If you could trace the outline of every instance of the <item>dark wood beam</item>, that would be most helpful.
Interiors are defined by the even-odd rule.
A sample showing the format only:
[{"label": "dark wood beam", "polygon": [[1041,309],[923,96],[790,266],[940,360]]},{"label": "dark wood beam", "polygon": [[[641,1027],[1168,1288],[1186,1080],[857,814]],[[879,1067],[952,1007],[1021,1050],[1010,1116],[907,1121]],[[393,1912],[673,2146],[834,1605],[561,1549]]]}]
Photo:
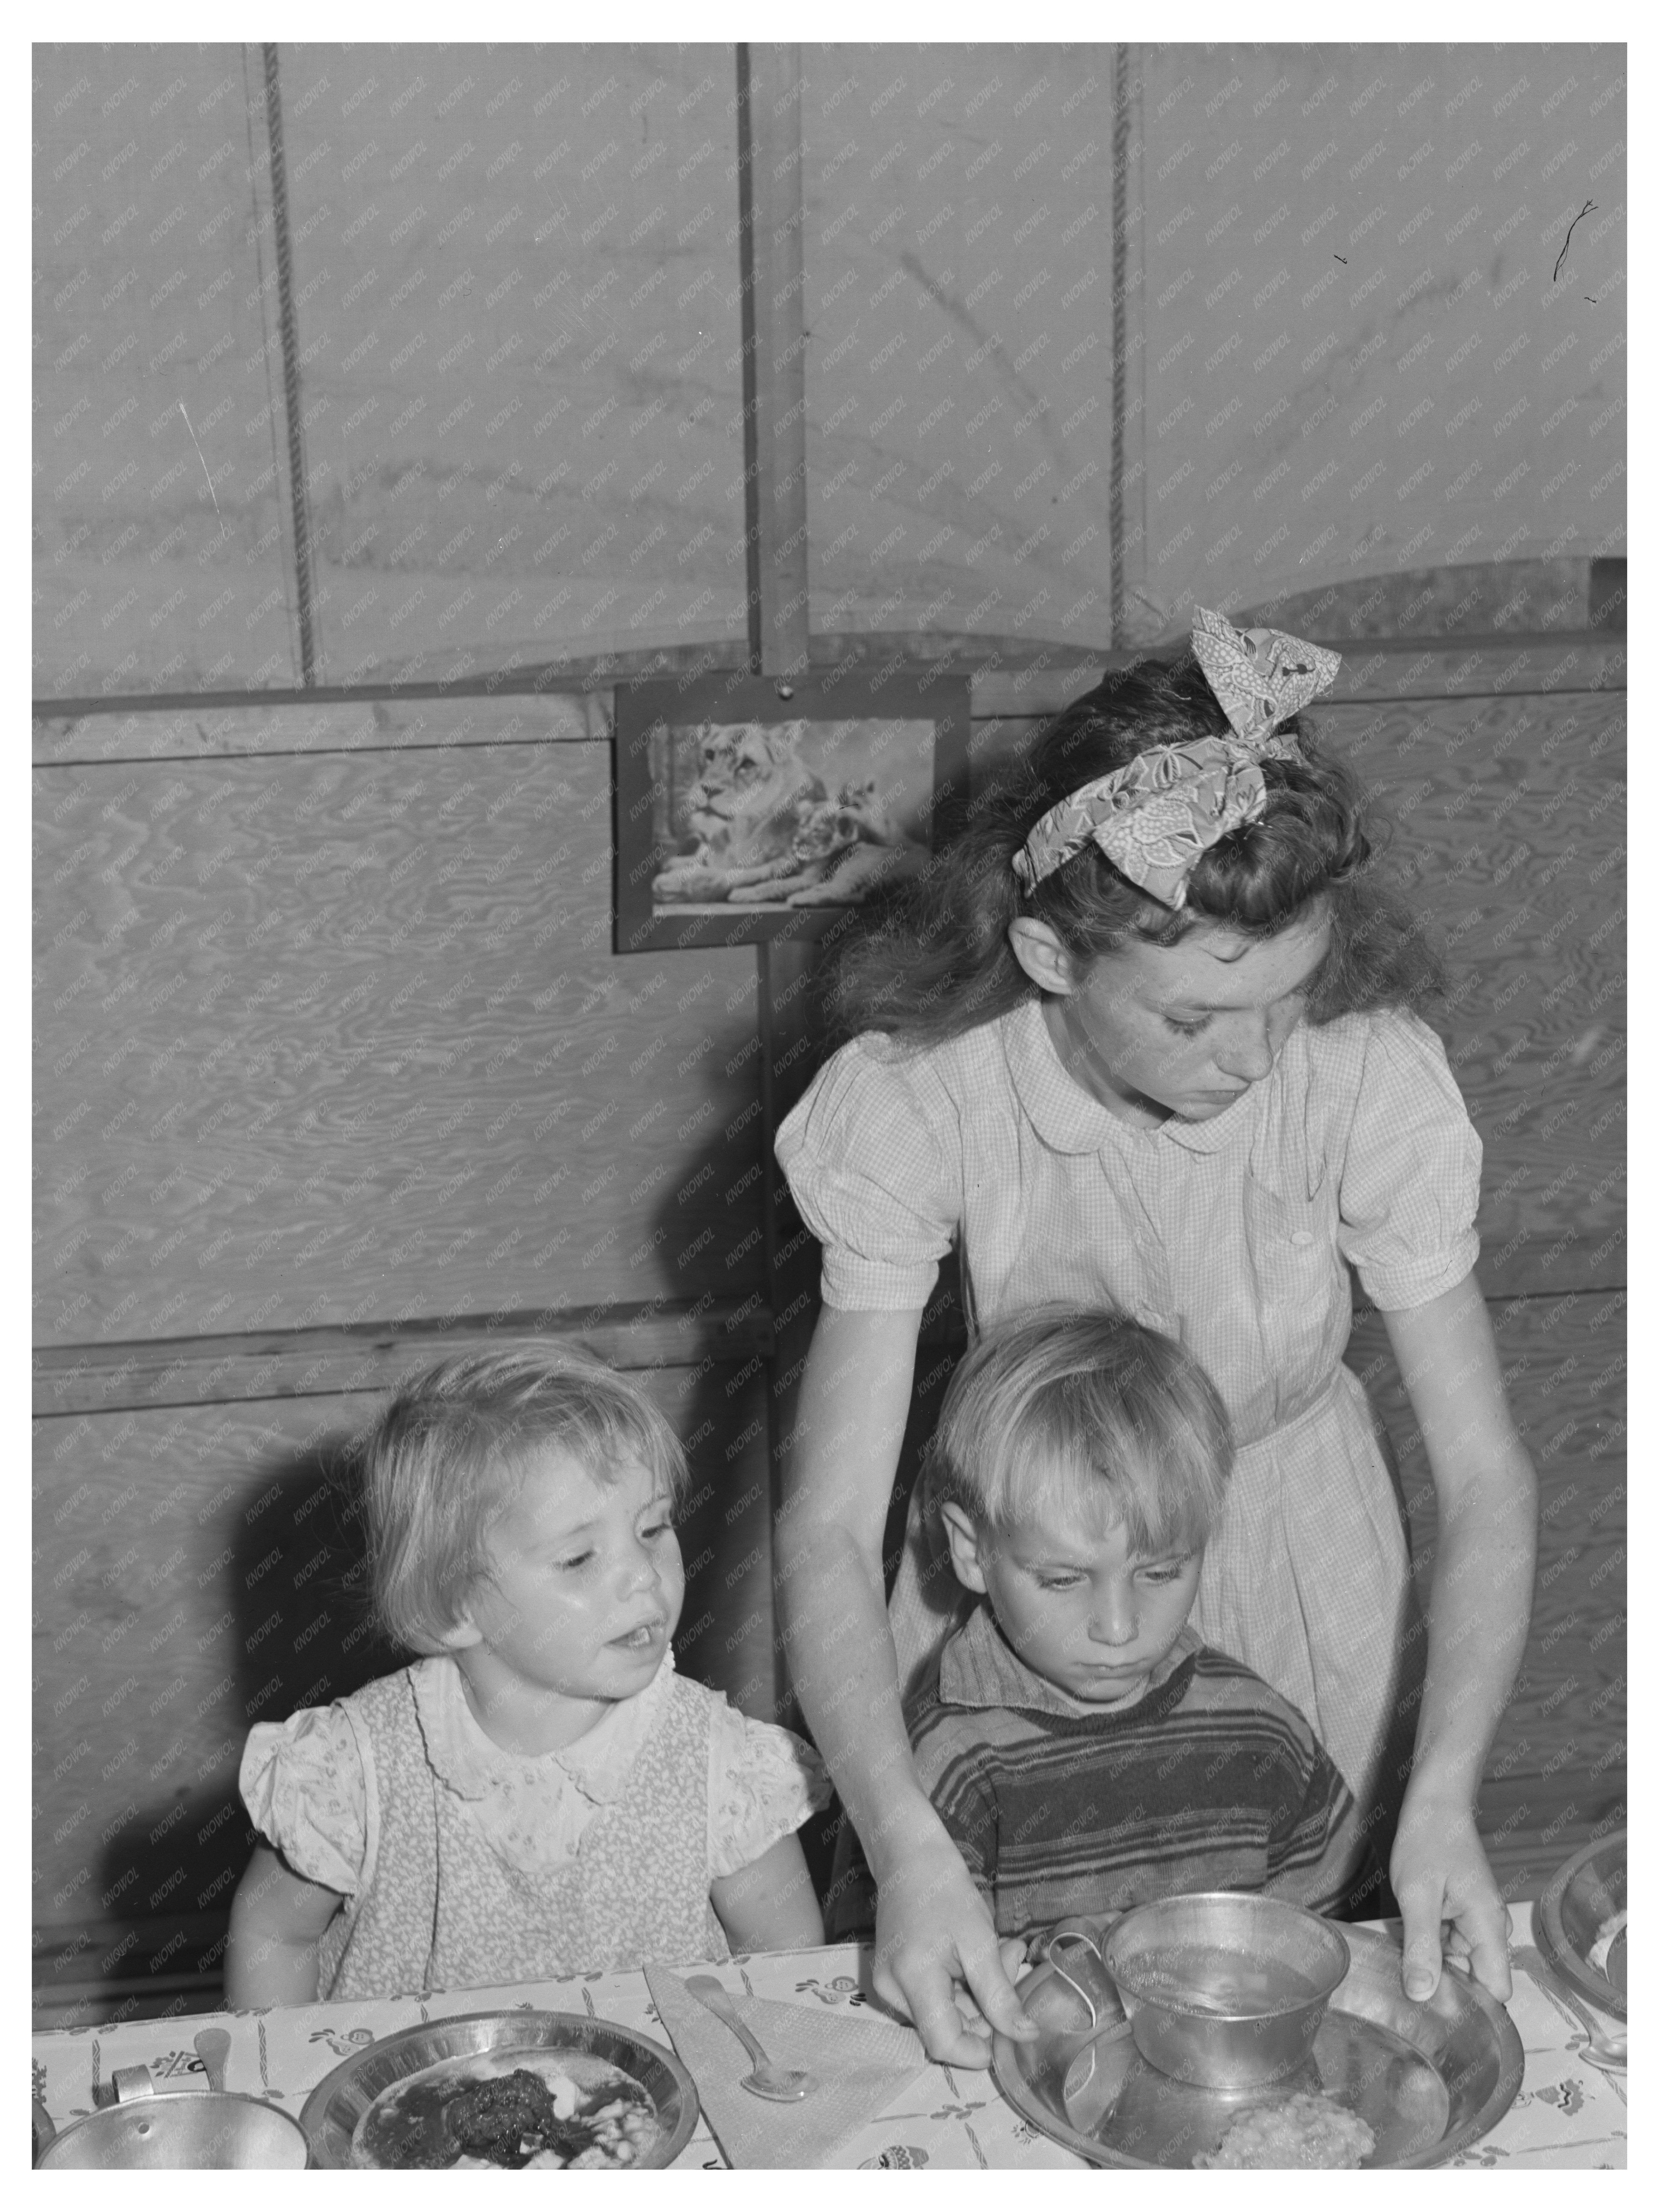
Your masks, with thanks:
[{"label": "dark wood beam", "polygon": [[706,1358],[736,1365],[770,1353],[774,1344],[770,1317],[756,1297],[743,1301],[684,1301],[335,1325],[195,1337],[40,1347],[33,1354],[34,1417],[360,1392],[377,1394],[436,1359],[514,1342],[580,1343],[610,1364],[625,1370],[696,1366]]}]

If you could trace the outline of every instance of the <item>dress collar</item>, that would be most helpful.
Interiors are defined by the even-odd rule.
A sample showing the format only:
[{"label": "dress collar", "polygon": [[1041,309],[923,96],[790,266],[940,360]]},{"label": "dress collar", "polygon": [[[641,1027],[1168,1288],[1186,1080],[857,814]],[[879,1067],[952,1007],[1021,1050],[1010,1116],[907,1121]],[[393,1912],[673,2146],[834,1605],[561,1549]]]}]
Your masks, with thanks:
[{"label": "dress collar", "polygon": [[1174,1116],[1161,1125],[1139,1129],[1104,1107],[1067,1073],[1056,1050],[1043,1017],[1041,1000],[1034,997],[1023,1002],[1003,1023],[1004,1048],[1012,1082],[1024,1110],[1044,1143],[1059,1153],[1089,1154],[1146,1143],[1171,1142],[1190,1152],[1206,1154],[1219,1151],[1255,1121],[1255,1103],[1276,1078],[1278,1069],[1217,1116],[1205,1121],[1184,1121]]},{"label": "dress collar", "polygon": [[1156,1668],[1142,1696],[1122,1706],[1099,1705],[1075,1699],[1026,1667],[1004,1639],[988,1605],[981,1601],[966,1622],[945,1644],[939,1666],[939,1700],[944,1705],[971,1710],[1010,1708],[1069,1719],[1107,1720],[1132,1713],[1144,1717],[1149,1699],[1167,1686],[1182,1666],[1200,1648],[1201,1640],[1188,1624]]},{"label": "dress collar", "polygon": [[640,1753],[672,1694],[673,1665],[672,1650],[645,1691],[611,1706],[592,1729],[558,1752],[537,1757],[505,1751],[484,1733],[468,1706],[459,1665],[447,1655],[418,1661],[410,1670],[416,1712],[431,1767],[454,1794],[465,1800],[492,1842],[514,1863],[532,1870],[562,1863],[574,1853],[583,1832],[601,1808],[621,1796]]}]

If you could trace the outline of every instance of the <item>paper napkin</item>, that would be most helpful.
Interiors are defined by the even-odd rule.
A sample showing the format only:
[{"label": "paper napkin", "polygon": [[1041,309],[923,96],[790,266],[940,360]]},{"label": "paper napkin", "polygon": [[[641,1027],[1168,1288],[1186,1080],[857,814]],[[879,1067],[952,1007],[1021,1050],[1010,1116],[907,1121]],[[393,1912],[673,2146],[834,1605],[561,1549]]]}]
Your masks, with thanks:
[{"label": "paper napkin", "polygon": [[730,2164],[737,2169],[814,2168],[824,2165],[840,2146],[901,2095],[929,2065],[915,2030],[872,2014],[756,1998],[744,1994],[738,1973],[728,1966],[716,1973],[744,2022],[777,2066],[810,2071],[817,2086],[801,2101],[781,2105],[763,2100],[739,2086],[752,2063],[733,2033],[684,1987],[688,1972],[656,1965],[647,1968],[647,1980],[663,2025],[696,2083],[705,2117]]}]

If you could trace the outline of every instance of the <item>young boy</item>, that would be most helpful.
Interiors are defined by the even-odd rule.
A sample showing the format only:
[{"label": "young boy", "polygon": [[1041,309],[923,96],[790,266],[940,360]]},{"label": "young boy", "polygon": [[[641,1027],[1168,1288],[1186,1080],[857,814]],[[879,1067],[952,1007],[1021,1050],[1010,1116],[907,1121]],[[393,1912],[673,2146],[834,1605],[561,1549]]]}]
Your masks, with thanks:
[{"label": "young boy", "polygon": [[1378,1881],[1350,1792],[1302,1715],[1243,1664],[1205,1645],[1187,1626],[1209,1532],[1222,1507],[1233,1453],[1225,1413],[1204,1370],[1175,1342],[1114,1314],[1045,1307],[988,1334],[963,1359],[948,1389],[925,1476],[945,1525],[956,1577],[975,1603],[907,1714],[919,1775],[1006,1937],[1023,1937],[1074,1914],[1103,1914],[1178,1892],[1263,1890],[1322,1912],[1352,1905]]}]

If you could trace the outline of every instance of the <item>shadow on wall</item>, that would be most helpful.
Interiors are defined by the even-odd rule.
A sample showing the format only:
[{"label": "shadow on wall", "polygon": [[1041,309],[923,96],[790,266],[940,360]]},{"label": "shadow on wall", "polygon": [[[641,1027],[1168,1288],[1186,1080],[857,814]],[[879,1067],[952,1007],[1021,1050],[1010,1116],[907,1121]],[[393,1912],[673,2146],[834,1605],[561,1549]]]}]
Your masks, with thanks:
[{"label": "shadow on wall", "polygon": [[[222,1948],[222,1921],[253,1839],[236,1784],[240,1753],[250,1725],[348,1693],[397,1662],[370,1627],[364,1596],[364,1548],[346,1477],[346,1434],[328,1436],[302,1454],[266,1461],[204,1532],[204,1545],[226,1604],[198,1643],[223,1656],[224,1675],[179,1715],[179,1736],[210,1781],[176,1785],[167,1798],[134,1804],[105,1842],[100,1889],[109,1907],[130,1925],[99,1966],[105,1975],[205,1973],[217,1966]],[[181,1698],[197,1686],[182,1666],[173,1680]]]}]

